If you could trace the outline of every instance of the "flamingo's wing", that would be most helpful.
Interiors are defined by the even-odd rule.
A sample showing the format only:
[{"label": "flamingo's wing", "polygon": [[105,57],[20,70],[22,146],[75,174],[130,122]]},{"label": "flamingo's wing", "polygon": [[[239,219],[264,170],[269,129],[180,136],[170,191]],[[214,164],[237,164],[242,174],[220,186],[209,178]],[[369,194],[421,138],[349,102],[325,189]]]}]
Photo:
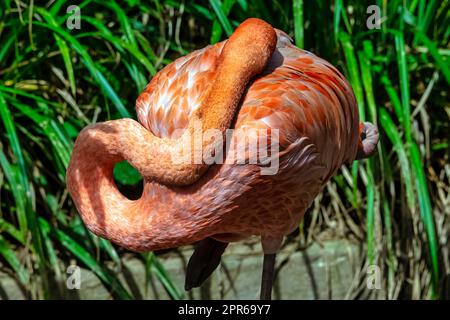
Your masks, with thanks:
[{"label": "flamingo's wing", "polygon": [[213,46],[209,46],[191,53],[176,60],[167,66],[156,75],[147,86],[138,98],[136,102],[136,109],[138,117],[140,123],[154,134],[162,138],[177,138],[181,133],[181,131],[187,127],[190,116],[200,105],[207,95],[215,76],[217,60],[225,42],[222,42]]},{"label": "flamingo's wing", "polygon": [[280,145],[282,149],[287,148],[300,139],[306,137],[314,144],[319,154],[320,162],[327,167],[323,180],[326,181],[344,162],[354,161],[358,144],[358,112],[355,98],[350,85],[338,70],[326,61],[306,51],[299,49],[287,42],[283,42],[284,46],[276,48],[281,58],[273,58],[283,61],[274,61],[273,65],[267,68],[275,68],[256,80],[251,86],[243,102],[236,124],[236,128],[279,128]]}]

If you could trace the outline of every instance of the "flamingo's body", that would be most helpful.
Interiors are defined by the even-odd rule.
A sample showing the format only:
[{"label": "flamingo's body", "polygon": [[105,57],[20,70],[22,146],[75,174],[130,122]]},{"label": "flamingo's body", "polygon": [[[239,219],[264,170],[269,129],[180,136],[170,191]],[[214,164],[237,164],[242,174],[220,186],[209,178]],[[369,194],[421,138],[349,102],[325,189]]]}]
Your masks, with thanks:
[{"label": "flamingo's body", "polygon": [[[175,129],[186,128],[191,117],[210,93],[225,42],[196,51],[173,62],[155,76],[138,99],[136,105],[140,125],[131,120],[123,120],[97,125],[80,139],[75,148],[84,151],[74,152],[68,174],[68,187],[85,223],[95,233],[133,250],[140,251],[156,250],[189,244],[210,237],[226,242],[237,240],[252,235],[259,235],[268,240],[263,244],[266,254],[278,251],[279,240],[297,226],[306,210],[324,185],[342,164],[353,162],[361,146],[357,105],[350,85],[337,69],[327,62],[308,52],[296,48],[284,33],[277,30],[277,46],[263,72],[250,85],[240,106],[234,128],[246,130],[258,128],[279,129],[280,145],[280,166],[276,175],[262,175],[257,164],[234,164],[214,165],[196,182],[188,186],[167,186],[145,178],[143,196],[137,201],[127,200],[116,188],[111,174],[114,163],[124,158],[113,151],[126,144],[131,151],[150,133],[165,140],[178,138],[180,134]],[[148,154],[136,151],[135,157],[147,158]],[[232,146],[227,156],[235,151]]]},{"label": "flamingo's body", "polygon": [[[191,187],[189,192],[172,191],[160,186],[149,184],[144,194],[148,192],[154,194],[155,200],[171,196],[171,200],[164,202],[166,212],[161,216],[170,226],[173,222],[168,220],[172,212],[176,223],[186,213],[186,225],[180,225],[180,230],[168,229],[177,238],[166,246],[176,246],[214,235],[230,234],[246,236],[254,234],[285,235],[296,227],[303,214],[329,177],[345,162],[350,162],[355,159],[358,141],[358,114],[355,99],[350,86],[343,76],[329,63],[308,52],[295,48],[284,33],[278,31],[278,43],[277,48],[265,72],[249,87],[236,120],[235,129],[275,128],[280,130],[280,149],[292,149],[282,160],[280,172],[275,176],[260,176],[255,166],[216,166],[198,183]],[[176,138],[176,129],[185,128],[191,115],[206,97],[215,75],[215,67],[225,41],[194,52],[175,61],[156,75],[138,99],[136,107],[140,124],[161,138]],[[148,247],[154,240],[155,233],[144,243]],[[205,229],[196,224],[196,217],[201,225],[205,224]],[[199,235],[195,240],[190,238],[195,234]]]}]

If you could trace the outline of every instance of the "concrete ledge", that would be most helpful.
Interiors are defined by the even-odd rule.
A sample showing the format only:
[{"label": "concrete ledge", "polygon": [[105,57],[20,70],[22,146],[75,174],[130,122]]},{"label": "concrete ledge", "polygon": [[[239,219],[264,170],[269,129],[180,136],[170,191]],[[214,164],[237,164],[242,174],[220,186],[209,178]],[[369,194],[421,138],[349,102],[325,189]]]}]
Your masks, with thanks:
[{"label": "concrete ledge", "polygon": [[[360,264],[360,250],[357,243],[352,243],[346,240],[324,241],[321,245],[316,243],[304,250],[298,250],[297,245],[291,244],[287,245],[277,257],[277,274],[274,290],[273,299],[344,299],[351,286],[354,275]],[[189,292],[184,291],[185,266],[192,252],[192,247],[187,247],[160,255],[159,258],[179,292],[184,294],[184,299],[257,299],[259,295],[259,290],[263,256],[259,242],[255,238],[245,243],[233,243],[228,247],[223,256],[221,265],[204,285]],[[146,287],[144,263],[131,255],[123,257],[123,267],[118,276],[128,289],[137,297],[144,299],[171,299],[159,280],[152,273]],[[81,290],[69,290],[63,294],[63,298],[70,299],[113,299],[108,291],[91,271],[81,268]],[[0,266],[0,299],[25,299],[25,292],[20,287],[14,276],[3,271]]]}]

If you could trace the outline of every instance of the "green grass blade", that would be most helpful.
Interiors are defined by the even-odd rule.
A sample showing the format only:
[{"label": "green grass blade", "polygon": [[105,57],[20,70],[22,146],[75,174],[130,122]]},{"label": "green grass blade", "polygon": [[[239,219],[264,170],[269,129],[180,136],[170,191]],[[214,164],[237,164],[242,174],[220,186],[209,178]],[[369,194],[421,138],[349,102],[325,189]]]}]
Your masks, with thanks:
[{"label": "green grass blade", "polygon": [[39,221],[42,227],[42,229],[53,237],[65,248],[69,251],[87,266],[92,271],[106,284],[111,287],[114,292],[122,299],[131,299],[131,296],[118,280],[118,279],[112,276],[107,272],[104,269],[91,255],[91,254],[87,251],[79,244],[73,239],[61,230],[55,229],[50,225],[44,219],[40,218]]},{"label": "green grass blade", "polygon": [[47,265],[52,269],[53,269],[57,278],[61,279],[62,273],[59,262],[60,262],[58,258],[57,253],[52,240],[49,233],[49,229],[41,228],[43,236],[43,240],[45,245],[46,251],[48,255]]},{"label": "green grass blade", "polygon": [[26,91],[19,89],[11,88],[1,85],[0,86],[0,91],[2,92],[9,93],[13,95],[17,95],[34,100],[38,103],[44,103],[56,108],[60,108],[62,106],[58,103],[56,103],[45,99],[39,96],[32,94],[26,92]]},{"label": "green grass blade", "polygon": [[65,168],[67,168],[70,158],[71,151],[72,147],[72,142],[67,140],[66,136],[61,131],[63,130],[59,124],[52,118],[47,117],[40,114],[33,109],[25,105],[20,103],[14,102],[13,105],[24,115],[28,117],[43,129],[51,145],[53,146]]},{"label": "green grass blade", "polygon": [[22,150],[16,131],[13,119],[12,118],[11,113],[9,109],[3,96],[0,93],[0,115],[3,121],[10,143],[12,149],[14,153],[17,158],[17,162],[21,172],[21,182],[22,186],[27,193],[29,185],[28,183],[26,166]]},{"label": "green grass blade", "polygon": [[[72,64],[72,60],[69,48],[66,42],[60,38],[57,34],[53,34],[53,35],[62,55],[64,63],[67,73],[72,94],[75,96],[76,92],[76,85],[74,73]],[[38,7],[36,11],[40,13],[48,23],[58,28],[58,25],[51,14],[39,8]]]},{"label": "green grass blade", "polygon": [[[375,124],[377,123],[376,118],[377,120],[375,97],[374,98],[373,85],[370,58],[368,57],[367,52],[360,51],[358,54],[360,65],[362,80],[366,98],[369,116],[369,120]],[[371,42],[365,42],[366,44]]]},{"label": "green grass blade", "polygon": [[228,37],[233,33],[233,29],[230,22],[226,16],[222,8],[222,6],[219,0],[209,0],[209,2],[211,6],[216,14],[222,26]]},{"label": "green grass blade", "polygon": [[412,140],[411,132],[410,115],[410,91],[409,86],[408,71],[406,59],[406,52],[403,33],[397,31],[394,36],[395,36],[395,44],[397,55],[397,60],[399,72],[401,95],[401,99],[403,111],[403,121],[402,125],[404,130],[407,142],[411,142]]},{"label": "green grass blade", "polygon": [[177,289],[173,284],[173,283],[162,265],[154,254],[155,253],[150,253],[149,252],[150,256],[146,258],[149,260],[146,264],[151,267],[151,272],[156,275],[156,276],[163,285],[172,299],[177,300],[183,299],[183,295],[179,293]]},{"label": "green grass blade", "polygon": [[425,14],[420,22],[419,27],[421,32],[422,31],[425,35],[427,32],[431,22],[434,18],[437,7],[439,3],[437,0],[430,0],[426,5],[426,9]]},{"label": "green grass blade", "polygon": [[[0,94],[0,116],[4,124],[13,154],[15,155],[18,166],[18,173],[16,182],[9,174],[9,173],[13,172],[2,151],[1,153],[2,157],[2,167],[4,168],[7,179],[14,182],[13,187],[15,194],[16,201],[19,207],[18,216],[19,223],[21,231],[24,235],[28,228],[28,219],[26,215],[26,203],[24,199],[29,198],[29,186],[25,162],[13,120],[10,111],[2,94]],[[19,198],[23,198],[20,201]]]},{"label": "green grass blade", "polygon": [[[142,49],[146,55],[149,59],[151,61],[154,63],[158,61],[158,57],[151,46],[151,45],[147,38],[141,33],[137,31],[136,32],[136,37],[139,44]],[[153,77],[156,73],[156,69],[154,74],[153,72],[152,75]]]},{"label": "green grass blade", "polygon": [[431,41],[427,36],[420,31],[416,32],[417,39],[423,43],[428,49],[431,55],[435,60],[439,68],[444,75],[445,79],[450,86],[450,73],[449,62],[444,60],[442,56],[439,52],[435,42]]},{"label": "green grass blade", "polygon": [[342,19],[346,28],[346,32],[351,35],[352,33],[352,27],[349,20],[345,9],[343,8],[341,11],[342,15]]},{"label": "green grass blade", "polygon": [[295,42],[296,46],[300,48],[304,48],[304,33],[303,12],[303,0],[293,0],[293,8],[294,22]]},{"label": "green grass blade", "polygon": [[343,6],[342,0],[336,0],[334,3],[333,21],[333,25],[334,37],[336,43],[338,42],[338,38],[340,31],[340,25],[341,13]]},{"label": "green grass blade", "polygon": [[65,0],[56,0],[52,5],[49,11],[52,16],[56,16],[63,5],[67,4],[67,1]]},{"label": "green grass blade", "polygon": [[81,56],[86,67],[105,93],[105,94],[112,102],[122,117],[131,117],[129,113],[118,96],[109,83],[98,69],[86,50],[85,50],[84,46],[79,43],[78,40],[65,31],[61,29],[45,23],[37,22],[33,22],[34,25],[48,29],[57,33],[64,39],[71,44],[72,48]]},{"label": "green grass blade", "polygon": [[17,39],[17,34],[18,36],[17,30],[13,30],[6,38],[6,39],[2,44],[1,48],[0,49],[0,65],[4,60],[7,53],[10,53],[11,48],[14,43]]},{"label": "green grass blade", "polygon": [[361,82],[356,58],[353,45],[351,44],[349,35],[341,31],[339,38],[343,48],[345,57],[346,59],[350,82],[354,91],[358,106],[359,111],[360,121],[365,121],[365,107],[363,91],[361,86]]},{"label": "green grass blade", "polygon": [[6,261],[10,265],[17,275],[21,283],[25,285],[28,283],[29,279],[29,275],[25,268],[22,266],[16,254],[5,239],[0,235],[0,254]]},{"label": "green grass blade", "polygon": [[27,227],[27,217],[25,199],[23,195],[23,189],[19,189],[20,183],[17,179],[18,175],[17,171],[17,167],[12,167],[8,161],[4,153],[1,144],[0,147],[0,165],[2,169],[11,188],[12,193],[15,201],[17,218],[19,225],[21,236],[19,237],[24,238],[26,233]]},{"label": "green grass blade", "polygon": [[137,48],[137,44],[135,36],[133,30],[133,28],[131,27],[129,19],[126,14],[118,4],[114,0],[112,1],[95,1],[95,2],[108,8],[112,10],[116,15],[118,19],[124,34],[126,38],[128,43],[130,43],[131,46],[136,49]]},{"label": "green grass blade", "polygon": [[76,94],[76,85],[74,73],[72,64],[71,59],[70,51],[65,41],[62,41],[60,37],[56,35],[54,35],[56,42],[60,49],[68,76],[70,86],[72,95],[75,96]]},{"label": "green grass blade", "polygon": [[411,175],[410,166],[406,150],[404,145],[400,137],[400,135],[389,114],[383,107],[379,109],[380,122],[383,129],[386,133],[393,146],[394,149],[397,154],[400,165],[400,169],[402,174],[403,180],[405,187],[408,206],[412,212],[415,210],[415,199]]},{"label": "green grass blade", "polygon": [[104,250],[115,263],[120,266],[121,264],[121,260],[118,253],[117,252],[111,242],[105,239],[97,237],[99,240],[100,247]]},{"label": "green grass blade", "polygon": [[396,91],[391,82],[386,74],[383,74],[381,78],[381,83],[383,84],[386,91],[389,97],[391,103],[393,107],[398,120],[401,123],[403,123],[403,114],[402,105],[399,97],[398,96]]},{"label": "green grass blade", "polygon": [[[20,243],[20,244],[25,245],[25,240],[21,232],[14,226],[13,225],[2,218],[0,218],[0,234],[4,232],[8,233],[11,236]],[[5,157],[0,149],[0,162],[2,161],[1,157]]]},{"label": "green grass blade", "polygon": [[387,199],[384,196],[383,203],[383,215],[384,229],[386,233],[386,239],[388,255],[387,265],[388,269],[388,298],[390,298],[389,293],[392,289],[394,285],[395,278],[396,264],[395,252],[393,246],[394,242],[393,233],[392,228],[393,230],[391,212]]},{"label": "green grass blade", "polygon": [[99,21],[90,17],[84,17],[83,20],[84,20],[92,25],[97,28],[101,32],[97,35],[103,38],[111,43],[120,51],[125,52],[123,49],[127,50],[132,55],[148,70],[151,75],[156,75],[156,70],[153,64],[148,60],[146,56],[137,49],[135,45],[131,45],[123,40],[116,37]]},{"label": "green grass blade", "polygon": [[415,183],[418,193],[418,199],[421,215],[428,241],[428,245],[432,274],[432,292],[433,298],[436,298],[439,278],[438,261],[438,246],[433,215],[431,207],[431,203],[424,171],[423,164],[417,145],[413,142],[410,147],[410,152],[413,172],[415,179]]},{"label": "green grass blade", "polygon": [[247,0],[237,0],[237,1],[241,7],[244,11],[247,11],[248,7],[248,4]]},{"label": "green grass blade", "polygon": [[[222,28],[220,21],[219,22],[216,18],[213,23],[211,34],[211,37],[210,41],[212,45],[213,44],[219,42],[221,38],[223,29]],[[236,1],[237,0],[225,0],[221,6],[223,12],[225,16],[227,16],[231,10]]]},{"label": "green grass blade", "polygon": [[368,174],[368,178],[369,178],[366,189],[367,191],[367,206],[366,215],[367,237],[367,249],[368,259],[370,266],[375,264],[376,251],[375,234],[374,229],[375,225],[374,202],[374,194],[375,192],[374,187],[374,183],[373,179],[372,174]]}]

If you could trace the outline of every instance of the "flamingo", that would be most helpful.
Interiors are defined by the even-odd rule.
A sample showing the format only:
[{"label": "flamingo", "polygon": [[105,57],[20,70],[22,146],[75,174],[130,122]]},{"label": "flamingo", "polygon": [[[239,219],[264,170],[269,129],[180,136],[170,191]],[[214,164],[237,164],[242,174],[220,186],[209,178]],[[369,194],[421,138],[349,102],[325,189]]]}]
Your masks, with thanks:
[{"label": "flamingo", "polygon": [[[95,234],[132,251],[141,252],[159,250],[197,243],[187,267],[185,290],[198,286],[216,269],[228,243],[254,235],[260,236],[264,255],[260,299],[271,299],[275,260],[284,236],[295,230],[308,207],[327,182],[343,164],[367,157],[374,153],[378,139],[377,127],[369,123],[360,123],[357,105],[351,86],[340,72],[328,62],[293,45],[288,35],[259,19],[251,18],[244,21],[227,40],[193,52],[172,62],[159,72],[146,87],[136,101],[136,110],[139,122],[131,119],[112,120],[88,126],[81,131],[76,139],[67,172],[67,186],[76,207],[87,228]],[[251,142],[262,137],[277,143],[278,151],[271,154],[279,160],[277,171],[271,174],[262,174],[263,163],[207,163],[201,157],[200,162],[177,163],[176,158],[187,149],[191,160],[195,153],[216,155],[218,143],[215,139],[204,138],[197,147],[193,146],[192,136],[199,127],[201,134],[211,129],[228,138],[229,129],[240,130]],[[130,200],[119,192],[113,178],[113,166],[124,159],[143,175],[144,184],[142,196],[137,200]],[[250,158],[250,149],[231,144],[223,153],[227,161],[237,152],[244,152],[244,160]],[[238,135],[234,130],[232,138]]]}]

